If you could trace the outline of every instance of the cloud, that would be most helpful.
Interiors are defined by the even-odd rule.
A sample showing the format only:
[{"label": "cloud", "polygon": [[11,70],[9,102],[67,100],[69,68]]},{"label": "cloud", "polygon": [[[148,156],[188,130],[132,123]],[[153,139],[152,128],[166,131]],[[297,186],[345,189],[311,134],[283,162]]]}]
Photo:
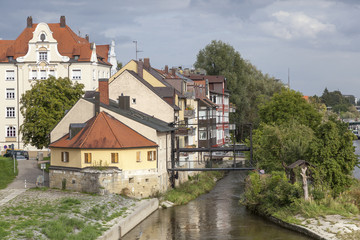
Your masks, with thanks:
[{"label": "cloud", "polygon": [[273,21],[264,22],[260,24],[261,29],[267,33],[281,39],[290,40],[294,40],[304,38],[312,39],[316,39],[320,34],[331,34],[336,32],[336,26],[332,24],[328,23],[323,23],[317,19],[309,16],[301,12],[297,12],[277,11],[271,15]]}]

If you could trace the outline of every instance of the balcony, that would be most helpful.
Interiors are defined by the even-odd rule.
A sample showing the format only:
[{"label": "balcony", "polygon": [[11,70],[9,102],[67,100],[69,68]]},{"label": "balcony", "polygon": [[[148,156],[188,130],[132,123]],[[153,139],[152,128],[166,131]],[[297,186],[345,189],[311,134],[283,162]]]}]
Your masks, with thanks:
[{"label": "balcony", "polygon": [[195,110],[185,110],[184,113],[184,117],[187,118],[194,118],[195,116]]},{"label": "balcony", "polygon": [[176,135],[183,136],[195,135],[196,129],[195,127],[190,127],[180,126],[176,131]]}]

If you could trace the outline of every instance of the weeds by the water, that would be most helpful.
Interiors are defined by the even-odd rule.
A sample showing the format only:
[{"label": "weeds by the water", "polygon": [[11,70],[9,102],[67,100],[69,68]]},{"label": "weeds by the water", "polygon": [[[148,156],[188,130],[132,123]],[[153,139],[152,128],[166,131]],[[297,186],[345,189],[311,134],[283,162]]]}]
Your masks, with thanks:
[{"label": "weeds by the water", "polygon": [[165,200],[171,201],[176,205],[180,205],[185,204],[194,199],[200,195],[209,192],[215,185],[217,180],[223,177],[224,173],[222,172],[212,172],[208,171],[210,172],[205,172],[201,173],[189,178],[190,180],[182,184],[178,187],[167,192],[164,196]]}]

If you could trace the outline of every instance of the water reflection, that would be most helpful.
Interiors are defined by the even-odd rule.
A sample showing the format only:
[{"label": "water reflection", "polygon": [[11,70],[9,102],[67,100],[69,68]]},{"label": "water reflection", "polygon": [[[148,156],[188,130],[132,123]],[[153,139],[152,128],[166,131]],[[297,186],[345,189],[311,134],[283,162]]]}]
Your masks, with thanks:
[{"label": "water reflection", "polygon": [[280,227],[265,220],[258,216],[252,214],[243,207],[238,205],[239,198],[243,190],[243,184],[244,174],[237,172],[232,172],[226,177],[218,182],[217,186],[208,194],[202,196],[186,205],[172,208],[158,210],[121,239],[127,240],[140,239],[155,239],[173,240],[190,239],[235,239],[258,240],[269,239],[282,240],[301,240],[310,239],[299,234]]}]

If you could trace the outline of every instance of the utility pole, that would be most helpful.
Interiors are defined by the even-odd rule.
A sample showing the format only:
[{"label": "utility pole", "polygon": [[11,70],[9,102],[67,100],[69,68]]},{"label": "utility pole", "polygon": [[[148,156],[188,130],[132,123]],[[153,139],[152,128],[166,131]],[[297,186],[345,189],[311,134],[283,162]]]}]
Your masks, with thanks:
[{"label": "utility pole", "polygon": [[134,40],[133,43],[135,43],[136,56],[136,60],[135,58],[136,62],[138,59],[138,55],[137,57],[138,52],[144,52],[140,50],[138,50],[137,45],[137,40]]}]

